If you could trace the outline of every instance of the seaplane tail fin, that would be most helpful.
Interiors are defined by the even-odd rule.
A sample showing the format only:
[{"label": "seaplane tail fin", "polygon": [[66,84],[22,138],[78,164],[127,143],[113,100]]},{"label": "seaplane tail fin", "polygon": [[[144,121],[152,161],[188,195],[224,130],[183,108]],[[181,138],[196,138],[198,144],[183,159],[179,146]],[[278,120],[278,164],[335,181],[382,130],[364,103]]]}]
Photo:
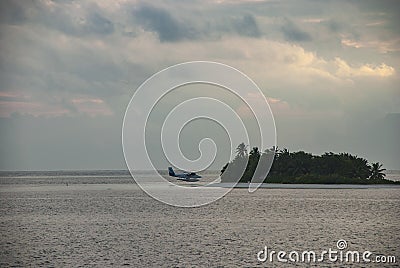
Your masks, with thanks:
[{"label": "seaplane tail fin", "polygon": [[175,176],[175,172],[173,171],[172,167],[168,167],[169,175],[170,176]]}]

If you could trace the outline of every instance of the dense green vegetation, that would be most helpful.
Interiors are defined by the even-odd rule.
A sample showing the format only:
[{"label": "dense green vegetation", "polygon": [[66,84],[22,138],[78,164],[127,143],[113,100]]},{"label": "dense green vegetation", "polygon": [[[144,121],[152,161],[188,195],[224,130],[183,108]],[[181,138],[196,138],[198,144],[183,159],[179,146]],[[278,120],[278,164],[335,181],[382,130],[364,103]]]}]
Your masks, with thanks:
[{"label": "dense green vegetation", "polygon": [[237,171],[246,168],[239,182],[249,182],[253,176],[260,158],[274,158],[270,171],[264,181],[268,183],[330,184],[396,184],[400,183],[385,179],[384,170],[381,163],[375,163],[369,164],[366,159],[346,153],[337,154],[332,152],[326,153],[320,156],[307,153],[303,151],[294,152],[290,152],[286,149],[270,148],[261,153],[257,147],[253,147],[249,154],[245,144],[241,143],[236,150],[237,155],[231,162],[226,164],[221,171],[221,175],[222,181],[235,181],[239,173]]}]

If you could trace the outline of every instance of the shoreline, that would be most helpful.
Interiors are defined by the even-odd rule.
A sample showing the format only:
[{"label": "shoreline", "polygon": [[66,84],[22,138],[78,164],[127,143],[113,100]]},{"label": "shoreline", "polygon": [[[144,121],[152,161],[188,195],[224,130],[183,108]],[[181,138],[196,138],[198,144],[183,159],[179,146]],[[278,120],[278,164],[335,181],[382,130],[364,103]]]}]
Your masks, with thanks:
[{"label": "shoreline", "polygon": [[[400,189],[400,185],[396,184],[292,184],[270,183],[262,183],[258,189],[373,189],[392,188],[396,188]],[[218,187],[227,188],[232,187],[232,183],[216,183],[211,185],[208,185],[208,187]],[[250,188],[248,187],[254,188],[257,184],[255,186],[251,186],[251,183],[239,183],[232,188]]]},{"label": "shoreline", "polygon": [[[103,184],[69,184],[68,186],[64,184],[44,184],[40,185],[28,184],[9,184],[0,186],[0,193],[13,192],[35,192],[69,191],[73,192],[78,191],[105,191],[109,190],[114,191],[133,191],[142,189],[135,183],[125,183]],[[372,184],[368,185],[346,184],[288,184],[268,183],[264,183],[257,189],[305,189],[303,190],[312,189],[361,189],[400,189],[400,185],[386,184]],[[239,183],[235,185],[232,183],[214,183],[206,185],[187,184],[187,187],[192,187],[203,186],[207,188],[223,188],[242,189],[255,188],[257,184],[251,185],[248,183]],[[154,187],[158,187],[161,185],[154,183]],[[175,187],[170,185],[167,187]]]}]

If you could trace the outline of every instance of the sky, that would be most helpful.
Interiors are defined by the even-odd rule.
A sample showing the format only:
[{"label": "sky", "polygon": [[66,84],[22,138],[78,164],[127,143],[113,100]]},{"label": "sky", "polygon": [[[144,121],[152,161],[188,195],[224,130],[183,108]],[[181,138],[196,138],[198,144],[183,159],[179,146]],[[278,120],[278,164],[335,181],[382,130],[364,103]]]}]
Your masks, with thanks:
[{"label": "sky", "polygon": [[[21,1],[0,1],[0,170],[126,169],[121,142],[121,131],[124,112],[135,90],[151,75],[172,65],[187,61],[204,60],[219,62],[233,66],[247,75],[259,86],[268,100],[275,118],[278,146],[292,151],[303,150],[317,154],[328,152],[347,152],[367,158],[371,162],[382,162],[387,169],[400,169],[400,4],[395,0],[370,1],[313,0],[307,1],[272,0],[126,1]],[[215,137],[216,141],[225,142],[218,126],[202,132],[206,122],[187,130],[187,137],[183,139],[183,151],[196,158],[198,142],[202,133]],[[176,98],[170,96],[171,101],[194,95],[214,94],[215,89],[198,87],[175,93]],[[222,158],[214,163],[216,169],[227,160]],[[219,152],[226,157],[226,144],[222,144]],[[160,166],[166,165],[160,157],[155,160]],[[159,107],[160,115],[168,112]],[[154,116],[154,122],[163,117]]]}]

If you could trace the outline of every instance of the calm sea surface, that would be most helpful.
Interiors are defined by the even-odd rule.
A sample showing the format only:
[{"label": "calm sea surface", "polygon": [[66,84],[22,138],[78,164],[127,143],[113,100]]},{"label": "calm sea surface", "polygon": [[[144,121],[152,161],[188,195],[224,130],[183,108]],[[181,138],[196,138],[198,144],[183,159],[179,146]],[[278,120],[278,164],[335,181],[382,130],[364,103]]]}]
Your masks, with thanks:
[{"label": "calm sea surface", "polygon": [[[197,208],[176,208],[161,203],[151,198],[138,188],[126,172],[112,171],[80,172],[0,172],[0,267],[17,266],[68,267],[89,266],[180,267],[284,267],[288,265],[277,261],[261,263],[257,259],[257,253],[266,246],[271,250],[286,252],[312,250],[319,253],[330,248],[337,251],[336,242],[340,239],[347,240],[347,250],[372,251],[371,259],[377,255],[396,256],[396,264],[362,264],[324,262],[315,264],[290,263],[291,266],[307,267],[311,266],[362,267],[398,267],[400,263],[400,188],[346,189],[260,189],[251,194],[245,189],[235,189],[221,199],[209,205]],[[388,178],[400,180],[400,172],[393,171]],[[214,178],[216,174],[205,174],[205,178]]]}]

